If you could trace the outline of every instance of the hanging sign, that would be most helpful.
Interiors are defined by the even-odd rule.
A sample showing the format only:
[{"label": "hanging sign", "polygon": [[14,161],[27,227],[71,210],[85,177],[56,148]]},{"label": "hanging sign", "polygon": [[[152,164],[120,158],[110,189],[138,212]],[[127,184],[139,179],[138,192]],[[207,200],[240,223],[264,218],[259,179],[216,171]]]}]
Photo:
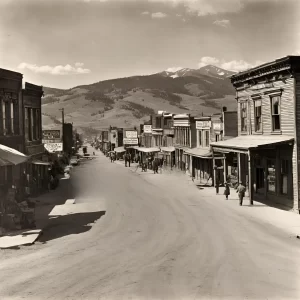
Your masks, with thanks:
[{"label": "hanging sign", "polygon": [[144,133],[152,133],[152,125],[144,125],[143,127],[144,129]]},{"label": "hanging sign", "polygon": [[132,139],[133,137],[133,139],[137,138],[137,131],[126,131],[125,136],[126,134],[126,138]]},{"label": "hanging sign", "polygon": [[63,151],[63,143],[47,143],[49,144],[44,144],[44,146],[47,151],[52,153],[53,152],[58,152]]},{"label": "hanging sign", "polygon": [[210,129],[211,127],[211,121],[196,121],[196,129]]},{"label": "hanging sign", "polygon": [[138,145],[138,138],[124,138],[123,140],[123,144],[126,145]]}]

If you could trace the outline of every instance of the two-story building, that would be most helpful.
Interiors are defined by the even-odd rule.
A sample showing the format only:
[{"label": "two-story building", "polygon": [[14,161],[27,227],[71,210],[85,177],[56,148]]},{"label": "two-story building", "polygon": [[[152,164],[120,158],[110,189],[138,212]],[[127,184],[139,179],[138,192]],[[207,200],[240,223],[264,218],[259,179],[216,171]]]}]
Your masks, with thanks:
[{"label": "two-story building", "polygon": [[[0,144],[15,149],[24,154],[24,141],[23,124],[24,122],[23,115],[22,81],[23,75],[19,73],[3,69],[0,69]],[[13,165],[8,165],[6,166],[0,166],[0,185],[10,188],[15,187],[20,188],[23,186],[22,173],[22,165],[11,166]]]},{"label": "two-story building", "polygon": [[257,200],[282,204],[299,212],[299,164],[300,150],[299,146],[300,132],[300,56],[288,56],[231,76],[231,80],[236,90],[236,96],[238,104],[238,137],[229,140],[212,143],[213,153],[224,153],[228,158],[236,156],[238,170],[237,175],[239,181],[246,185],[249,194],[250,202]]},{"label": "two-story building", "polygon": [[196,140],[195,119],[189,114],[177,114],[173,116],[173,123],[175,139],[174,143],[175,151],[175,163],[178,168],[183,171],[189,171],[191,163],[191,156],[187,152],[187,150],[196,147]]},{"label": "two-story building", "polygon": [[25,87],[22,91],[24,110],[24,120],[25,154],[31,158],[26,165],[26,171],[27,179],[25,188],[29,188],[30,195],[35,195],[47,189],[48,181],[48,169],[49,163],[44,161],[43,162],[44,146],[42,142],[43,137],[42,130],[41,99],[43,95],[43,90],[42,86],[39,86],[25,82]]}]

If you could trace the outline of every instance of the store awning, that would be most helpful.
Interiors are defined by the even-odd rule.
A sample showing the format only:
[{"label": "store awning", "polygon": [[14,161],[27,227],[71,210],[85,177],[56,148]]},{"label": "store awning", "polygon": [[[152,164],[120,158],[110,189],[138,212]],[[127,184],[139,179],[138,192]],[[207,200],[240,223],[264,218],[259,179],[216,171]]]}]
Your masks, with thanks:
[{"label": "store awning", "polygon": [[48,166],[52,164],[50,162],[46,162],[35,159],[33,159],[29,161],[31,162],[31,163],[35,165],[41,165]]},{"label": "store awning", "polygon": [[239,152],[246,152],[249,150],[257,148],[262,148],[265,146],[278,144],[283,143],[288,143],[293,142],[294,138],[290,136],[278,135],[271,136],[261,135],[246,135],[237,137],[225,141],[213,142],[212,141],[211,145],[214,151],[218,151]]},{"label": "store awning", "polygon": [[163,147],[159,148],[162,150],[160,151],[169,152],[174,152],[175,151],[175,147],[169,146],[171,147]]},{"label": "store awning", "polygon": [[126,151],[124,148],[125,147],[118,147],[113,150],[117,153],[127,152]]},{"label": "store awning", "polygon": [[22,153],[14,149],[0,144],[0,166],[13,165],[17,165],[26,162],[29,158],[29,157]]},{"label": "store awning", "polygon": [[138,151],[146,153],[159,152],[160,152],[160,149],[158,148],[145,148],[141,147],[137,149]]},{"label": "store awning", "polygon": [[212,154],[209,149],[191,148],[193,149],[188,149],[183,152],[186,154],[187,154],[198,157],[208,158],[212,158]]}]

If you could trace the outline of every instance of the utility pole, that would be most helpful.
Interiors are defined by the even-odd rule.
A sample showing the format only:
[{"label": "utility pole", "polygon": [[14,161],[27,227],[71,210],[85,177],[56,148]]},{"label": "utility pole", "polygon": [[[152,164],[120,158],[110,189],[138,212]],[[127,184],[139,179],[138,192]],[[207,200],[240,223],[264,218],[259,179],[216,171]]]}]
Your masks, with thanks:
[{"label": "utility pole", "polygon": [[60,109],[62,113],[62,138],[63,148],[63,152],[65,150],[64,143],[64,108],[63,108],[61,109]]}]

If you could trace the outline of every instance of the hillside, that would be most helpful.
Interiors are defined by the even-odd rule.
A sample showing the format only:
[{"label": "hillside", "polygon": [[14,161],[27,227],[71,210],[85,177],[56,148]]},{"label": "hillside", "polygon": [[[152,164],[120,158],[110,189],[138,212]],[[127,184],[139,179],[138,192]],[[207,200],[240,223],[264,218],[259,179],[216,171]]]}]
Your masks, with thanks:
[{"label": "hillside", "polygon": [[57,89],[44,87],[44,95],[42,108],[43,116],[43,127],[50,128],[57,126],[61,120],[61,108],[65,109],[65,122],[71,122],[83,131],[95,131],[109,126],[130,127],[138,124],[148,119],[150,114],[162,110],[177,113],[209,114],[219,112],[221,107],[225,106],[230,110],[236,110],[235,91],[227,77],[233,73],[213,66],[209,66],[197,70],[183,69],[176,73],[164,72],[147,76],[137,76],[101,81],[93,84],[81,86],[66,90]]}]

